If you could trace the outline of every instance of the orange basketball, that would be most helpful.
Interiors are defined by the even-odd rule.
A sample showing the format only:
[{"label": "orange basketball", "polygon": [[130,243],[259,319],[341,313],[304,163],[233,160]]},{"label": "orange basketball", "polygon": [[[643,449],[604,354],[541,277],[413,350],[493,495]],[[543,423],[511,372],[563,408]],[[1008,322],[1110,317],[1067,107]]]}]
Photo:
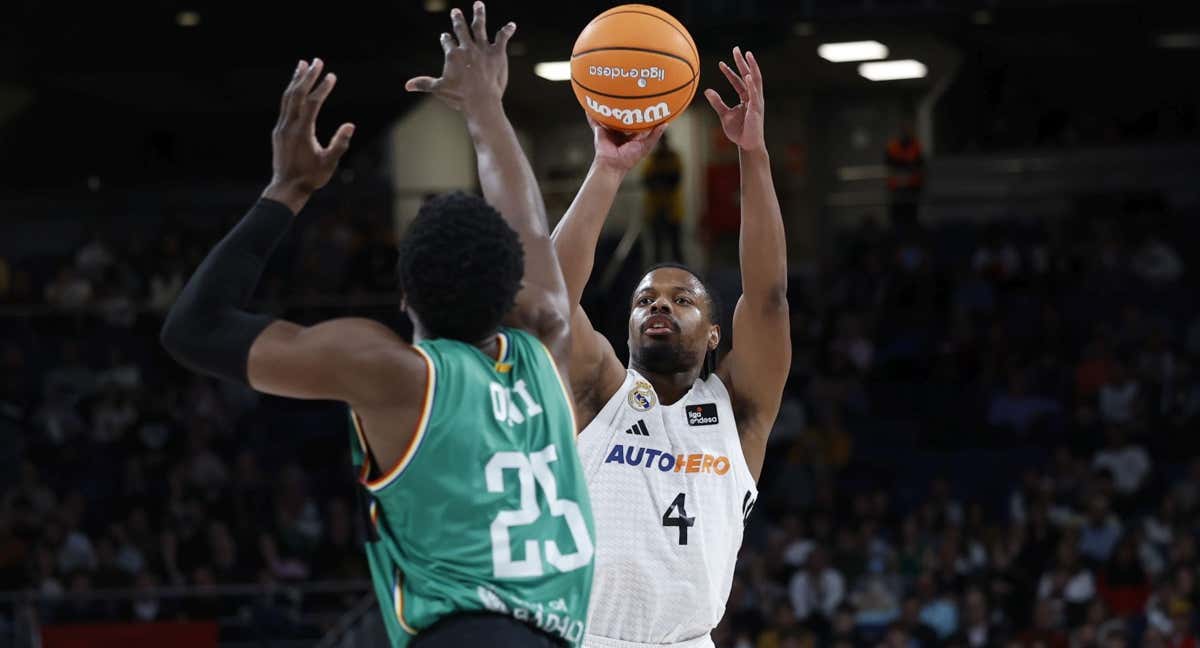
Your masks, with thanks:
[{"label": "orange basketball", "polygon": [[694,96],[698,82],[699,57],[693,39],[681,23],[664,11],[647,5],[627,4],[606,11],[595,18],[584,28],[574,45],[571,62],[571,82],[577,99],[590,117],[607,127],[626,132],[641,131],[674,119],[686,109]]}]

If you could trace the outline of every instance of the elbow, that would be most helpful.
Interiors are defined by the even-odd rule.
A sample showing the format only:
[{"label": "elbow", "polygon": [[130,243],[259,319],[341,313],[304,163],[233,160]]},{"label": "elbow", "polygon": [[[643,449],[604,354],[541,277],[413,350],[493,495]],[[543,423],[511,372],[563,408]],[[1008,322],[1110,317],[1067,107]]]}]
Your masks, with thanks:
[{"label": "elbow", "polygon": [[787,284],[785,280],[774,284],[762,291],[757,300],[765,313],[778,313],[789,314],[789,306]]}]

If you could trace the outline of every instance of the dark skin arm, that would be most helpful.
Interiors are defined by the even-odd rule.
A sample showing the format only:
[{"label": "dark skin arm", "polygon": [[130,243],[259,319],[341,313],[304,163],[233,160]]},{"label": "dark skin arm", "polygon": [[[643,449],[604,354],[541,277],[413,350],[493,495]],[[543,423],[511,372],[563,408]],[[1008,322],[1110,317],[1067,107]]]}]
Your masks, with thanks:
[{"label": "dark skin arm", "polygon": [[726,137],[739,147],[742,204],[739,249],[743,292],[734,310],[732,350],[719,367],[718,374],[730,390],[737,419],[743,452],[755,480],[760,475],[770,432],[778,412],[791,362],[790,322],[787,295],[787,259],[785,234],[780,208],[773,184],[763,129],[764,106],[762,74],[753,55],[743,56],[738,47],[732,51],[740,75],[721,62],[721,69],[739,96],[740,104],[730,109],[715,90],[706,90],[705,95],[719,116]]},{"label": "dark skin arm", "polygon": [[625,379],[625,370],[608,340],[595,330],[580,303],[587,282],[592,272],[596,247],[605,222],[620,186],[626,176],[657,144],[666,126],[661,126],[632,138],[613,132],[589,120],[594,133],[595,157],[587,176],[577,195],[552,235],[554,249],[563,270],[571,311],[572,340],[570,349],[571,377],[580,427],[585,427]]},{"label": "dark skin arm", "polygon": [[[371,320],[343,317],[307,327],[279,319],[263,330],[251,345],[246,370],[252,388],[262,392],[291,398],[340,400],[349,403],[365,421],[367,430],[389,430],[389,435],[374,435],[370,439],[377,461],[390,466],[402,453],[424,397],[425,360],[386,326]],[[337,81],[332,73],[318,83],[323,66],[319,58],[310,65],[303,62],[283,95],[279,119],[273,133],[273,177],[262,196],[282,202],[297,214],[313,194],[330,180],[342,155],[347,151],[354,126],[346,123],[339,128],[328,147],[320,145],[315,132],[317,113]]]},{"label": "dark skin arm", "polygon": [[405,84],[408,91],[429,92],[463,114],[476,151],[479,177],[485,199],[497,209],[519,236],[525,253],[525,276],[514,306],[505,323],[532,332],[547,346],[564,372],[569,368],[570,310],[562,272],[550,242],[544,202],[534,174],[502,105],[502,98],[508,78],[507,43],[517,27],[511,22],[498,29],[494,42],[488,40],[485,3],[475,2],[473,19],[469,27],[462,12],[455,8],[451,14],[454,35],[443,33],[441,39],[445,60],[441,78],[417,77]]}]

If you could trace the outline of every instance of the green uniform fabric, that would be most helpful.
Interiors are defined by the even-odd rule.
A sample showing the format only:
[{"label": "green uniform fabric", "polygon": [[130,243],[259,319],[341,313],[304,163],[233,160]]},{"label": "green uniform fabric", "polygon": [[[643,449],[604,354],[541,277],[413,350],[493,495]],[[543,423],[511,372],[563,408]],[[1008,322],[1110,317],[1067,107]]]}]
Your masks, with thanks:
[{"label": "green uniform fabric", "polygon": [[[593,522],[583,470],[575,450],[575,427],[570,402],[548,350],[532,334],[507,328],[499,332],[503,359],[490,358],[473,345],[442,338],[416,344],[431,364],[424,415],[409,451],[394,468],[364,465],[362,430],[352,430],[352,458],[363,479],[370,519],[366,549],[374,585],[393,646],[406,646],[415,634],[448,614],[463,611],[495,611],[525,621],[576,646],[581,642],[585,628],[593,570]],[[357,417],[351,412],[352,426],[358,427]]]}]

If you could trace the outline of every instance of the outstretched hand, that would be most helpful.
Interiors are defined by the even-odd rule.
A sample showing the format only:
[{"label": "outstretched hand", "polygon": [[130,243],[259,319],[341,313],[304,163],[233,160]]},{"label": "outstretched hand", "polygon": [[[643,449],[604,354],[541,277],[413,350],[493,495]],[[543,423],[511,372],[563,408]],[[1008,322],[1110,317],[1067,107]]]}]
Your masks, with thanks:
[{"label": "outstretched hand", "polygon": [[341,158],[348,149],[355,126],[350,123],[343,123],[334,134],[328,146],[322,146],[316,136],[316,119],[321,107],[336,83],[338,77],[330,72],[318,83],[324,63],[318,58],[311,62],[300,61],[289,84],[282,95],[280,114],[272,134],[273,162],[272,182],[262,196],[280,201],[298,213],[311,194],[329,182]]},{"label": "outstretched hand", "polygon": [[652,129],[641,132],[631,136],[604,127],[589,117],[588,122],[594,131],[595,164],[626,173],[634,167],[656,147],[668,124],[661,124]]},{"label": "outstretched hand", "polygon": [[718,92],[712,89],[705,90],[705,95],[720,119],[723,131],[727,138],[743,150],[765,150],[763,81],[761,71],[753,54],[748,52],[744,57],[739,47],[734,47],[733,57],[738,70],[737,75],[725,62],[720,62],[719,66],[739,97],[739,103],[733,107],[726,105]]},{"label": "outstretched hand", "polygon": [[508,75],[507,44],[516,29],[515,23],[509,22],[497,31],[494,42],[488,41],[485,3],[477,1],[474,5],[474,15],[469,30],[462,12],[456,8],[450,13],[454,35],[442,33],[440,39],[445,56],[442,77],[421,76],[410,79],[405,85],[407,91],[431,93],[456,110],[493,109],[499,102],[507,85]]}]

